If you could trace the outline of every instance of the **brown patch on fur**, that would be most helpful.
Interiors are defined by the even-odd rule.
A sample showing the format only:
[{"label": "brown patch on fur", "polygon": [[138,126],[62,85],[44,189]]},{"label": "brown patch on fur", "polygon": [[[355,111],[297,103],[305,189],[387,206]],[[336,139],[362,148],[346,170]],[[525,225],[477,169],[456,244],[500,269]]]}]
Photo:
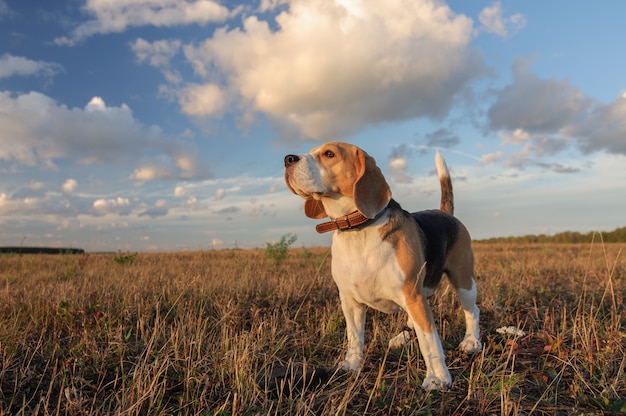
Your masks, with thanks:
[{"label": "brown patch on fur", "polygon": [[391,200],[388,206],[389,210],[388,209],[389,216],[386,224],[380,227],[379,232],[382,241],[390,240],[389,241],[395,248],[395,243],[398,237],[396,235],[397,232],[401,232],[402,224],[406,221],[406,217],[403,213],[399,205],[395,200]]},{"label": "brown patch on fur", "polygon": [[[330,142],[310,150],[315,157],[317,164],[325,169],[325,181],[327,186],[335,192],[347,197],[354,198],[354,185],[358,178],[356,154],[356,146],[335,142]],[[325,156],[328,151],[333,153],[334,157],[329,157]]]},{"label": "brown patch on fur", "polygon": [[454,211],[453,192],[452,184],[450,176],[446,176],[441,178],[440,177],[441,195],[440,206],[440,210],[449,214],[453,215]]},{"label": "brown patch on fur", "polygon": [[449,249],[445,266],[446,273],[450,282],[455,289],[471,290],[473,284],[474,268],[474,261],[473,252],[471,246],[471,238],[466,228],[460,222],[456,243]]},{"label": "brown patch on fur", "polygon": [[377,214],[383,210],[391,198],[391,191],[382,173],[376,164],[375,160],[362,150],[356,148],[357,172],[358,179],[354,184],[354,191],[353,193],[356,205],[359,211],[369,218],[374,218]]},{"label": "brown patch on fur", "polygon": [[306,199],[304,207],[305,215],[310,218],[319,219],[323,218],[327,216],[325,209],[321,201],[313,199]]},{"label": "brown patch on fur", "polygon": [[424,275],[423,268],[425,264],[419,235],[416,223],[403,211],[392,208],[389,220],[386,225],[382,226],[379,231],[382,239],[389,242],[394,247],[396,259],[404,274],[404,284],[402,288],[408,313],[413,321],[425,332],[430,333],[434,332],[434,323],[431,311],[426,298],[421,293]]},{"label": "brown patch on fur", "polygon": [[433,333],[435,330],[434,325],[434,321],[431,310],[426,297],[418,293],[416,289],[411,288],[409,284],[402,287],[402,290],[406,300],[407,311],[412,319],[420,328],[420,329],[426,333]]},{"label": "brown patch on fur", "polygon": [[[354,199],[357,209],[368,218],[373,218],[384,208],[391,198],[391,191],[382,173],[376,164],[375,160],[364,151],[356,146],[350,144],[338,142],[330,142],[311,150],[311,154],[315,154],[317,164],[325,168],[325,179],[330,189],[344,196]],[[334,158],[325,156],[328,151],[333,152]]]}]

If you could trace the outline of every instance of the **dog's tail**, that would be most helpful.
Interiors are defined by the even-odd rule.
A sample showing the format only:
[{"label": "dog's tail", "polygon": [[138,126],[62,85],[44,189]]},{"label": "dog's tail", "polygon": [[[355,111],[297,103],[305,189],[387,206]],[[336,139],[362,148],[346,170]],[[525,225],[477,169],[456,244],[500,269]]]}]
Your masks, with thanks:
[{"label": "dog's tail", "polygon": [[437,171],[441,187],[441,193],[440,210],[453,216],[454,212],[453,189],[450,175],[445,161],[437,150],[435,159]]}]

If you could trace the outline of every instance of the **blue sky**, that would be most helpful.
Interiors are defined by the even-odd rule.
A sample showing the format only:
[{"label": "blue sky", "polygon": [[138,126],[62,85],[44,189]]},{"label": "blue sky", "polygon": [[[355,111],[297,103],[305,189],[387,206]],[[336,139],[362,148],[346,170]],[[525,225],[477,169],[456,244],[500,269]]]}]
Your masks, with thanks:
[{"label": "blue sky", "polygon": [[283,180],[283,156],[288,153],[302,153],[327,140],[343,140],[360,146],[377,159],[391,186],[394,197],[409,211],[438,207],[439,190],[434,171],[434,150],[441,150],[454,176],[456,215],[466,223],[474,238],[574,231],[610,230],[626,225],[622,208],[626,195],[626,59],[624,51],[626,2],[610,1],[599,7],[574,7],[569,1],[451,1],[265,0],[250,2],[223,2],[207,0],[74,0],[64,1],[0,0],[0,245],[75,246],[91,251],[160,251],[262,246],[288,232],[298,235],[298,246],[328,245],[331,237],[314,233],[315,221],[304,217],[300,198],[288,192]]}]

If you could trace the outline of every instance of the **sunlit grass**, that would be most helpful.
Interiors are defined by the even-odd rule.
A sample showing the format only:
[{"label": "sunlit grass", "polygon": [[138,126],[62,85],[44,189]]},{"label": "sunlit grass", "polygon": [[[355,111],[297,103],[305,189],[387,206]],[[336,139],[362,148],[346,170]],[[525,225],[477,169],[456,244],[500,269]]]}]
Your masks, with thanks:
[{"label": "sunlit grass", "polygon": [[[280,264],[265,256],[263,250],[237,250],[133,255],[133,261],[119,261],[120,255],[0,255],[0,414],[224,414],[505,414],[588,414],[626,409],[626,306],[626,268],[621,245],[596,243],[576,245],[529,245],[475,244],[484,351],[470,358],[456,349],[465,327],[456,295],[444,284],[431,300],[454,383],[449,391],[426,393],[419,387],[426,371],[416,343],[400,351],[387,351],[387,341],[404,327],[405,316],[368,312],[364,366],[357,375],[333,371],[345,350],[345,327],[335,286],[330,275],[330,256],[328,248],[292,249]],[[298,380],[286,378],[275,390],[268,380],[276,369],[295,369],[306,374],[307,369],[328,368],[330,380],[314,388],[291,388]],[[494,329],[511,324],[527,332],[525,337],[499,335]]]}]

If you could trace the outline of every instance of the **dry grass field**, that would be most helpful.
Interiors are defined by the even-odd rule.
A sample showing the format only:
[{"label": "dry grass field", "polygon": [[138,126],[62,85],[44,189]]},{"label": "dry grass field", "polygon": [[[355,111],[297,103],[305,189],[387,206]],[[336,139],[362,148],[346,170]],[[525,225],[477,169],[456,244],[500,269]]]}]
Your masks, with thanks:
[{"label": "dry grass field", "polygon": [[[404,327],[405,316],[368,312],[364,366],[358,374],[333,372],[345,349],[344,321],[330,270],[329,248],[293,249],[281,264],[265,258],[264,250],[231,250],[160,254],[0,255],[0,414],[56,415],[75,414],[163,415],[167,414],[212,415],[402,415],[513,415],[608,414],[626,411],[626,274],[625,245],[596,243],[575,245],[533,245],[475,244],[484,352],[470,357],[455,349],[463,335],[464,321],[455,293],[444,284],[431,300],[454,382],[449,391],[426,393],[420,387],[425,371],[416,343],[398,352],[386,349],[387,341]],[[314,368],[328,368],[330,377],[309,388],[298,388],[295,375]],[[523,329],[527,336],[501,335],[495,329],[511,325]],[[272,378],[280,368],[288,372],[281,384]]]}]

